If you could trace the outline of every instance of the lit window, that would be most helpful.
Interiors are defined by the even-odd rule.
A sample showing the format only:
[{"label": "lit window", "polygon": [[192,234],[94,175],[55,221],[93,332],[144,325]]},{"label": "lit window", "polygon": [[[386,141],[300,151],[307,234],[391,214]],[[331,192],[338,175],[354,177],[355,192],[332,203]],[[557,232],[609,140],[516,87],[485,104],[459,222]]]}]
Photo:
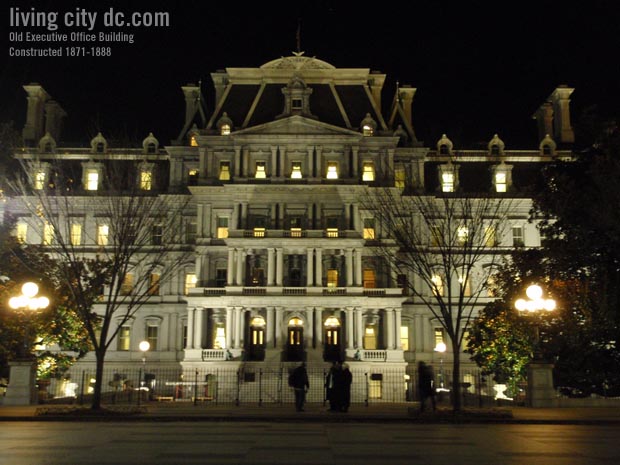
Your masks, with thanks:
[{"label": "lit window", "polygon": [[497,245],[497,241],[496,228],[493,226],[487,226],[485,229],[485,233],[484,238],[486,247],[494,247]]},{"label": "lit window", "polygon": [[301,164],[300,162],[293,162],[292,164],[291,179],[302,179]]},{"label": "lit window", "polygon": [[119,330],[118,334],[118,338],[117,351],[128,351],[130,348],[130,344],[131,326],[122,326]]},{"label": "lit window", "polygon": [[228,181],[230,180],[230,163],[228,162],[220,162],[220,165],[219,180]]},{"label": "lit window", "polygon": [[127,296],[131,294],[133,290],[134,286],[134,278],[133,274],[129,273],[125,274],[125,275],[120,287],[120,294],[124,296]]},{"label": "lit window", "polygon": [[382,386],[383,374],[379,373],[371,373],[368,383],[368,397],[371,399],[382,399]]},{"label": "lit window", "polygon": [[98,189],[98,185],[99,175],[98,171],[94,170],[88,170],[87,172],[86,181],[87,179],[86,186],[86,190],[91,190],[93,191]]},{"label": "lit window", "polygon": [[188,295],[191,289],[195,288],[197,283],[197,277],[195,273],[187,273],[185,276],[185,286],[184,291],[185,295]]},{"label": "lit window", "polygon": [[303,236],[301,228],[291,228],[290,231],[290,237],[297,238],[299,238]]},{"label": "lit window", "polygon": [[443,238],[440,227],[436,225],[431,225],[430,229],[430,233],[431,245],[434,247],[439,247],[444,244],[443,243]]},{"label": "lit window", "polygon": [[152,273],[150,276],[149,283],[148,294],[154,296],[155,296],[159,295],[160,287],[160,274],[156,273]]},{"label": "lit window", "polygon": [[445,192],[454,192],[454,174],[452,173],[442,173],[442,191]]},{"label": "lit window", "polygon": [[265,179],[266,177],[266,171],[265,162],[256,162],[256,167],[255,178],[258,179]]},{"label": "lit window", "polygon": [[371,350],[377,350],[377,333],[375,325],[368,324],[365,328],[363,340],[363,345],[364,349]]},{"label": "lit window", "polygon": [[369,162],[363,164],[363,168],[362,179],[364,181],[374,181],[375,179],[375,174],[374,167],[373,163]]},{"label": "lit window", "polygon": [[146,340],[150,345],[149,350],[157,350],[159,330],[158,326],[152,324],[148,324],[146,328]]},{"label": "lit window", "polygon": [[46,175],[45,171],[40,171],[36,172],[35,177],[34,188],[37,190],[41,190],[45,188]]},{"label": "lit window", "polygon": [[364,220],[363,237],[364,239],[371,240],[375,239],[375,224],[374,219],[370,218],[365,218]]},{"label": "lit window", "polygon": [[512,238],[513,246],[516,247],[520,247],[524,246],[524,232],[523,227],[519,226],[517,227],[513,227],[512,230]]},{"label": "lit window", "polygon": [[53,225],[47,222],[44,224],[43,237],[43,242],[42,240],[43,245],[50,245],[53,243],[54,237],[54,230]]},{"label": "lit window", "polygon": [[213,343],[213,348],[216,349],[224,349],[226,348],[226,344],[225,327],[223,324],[217,324]]},{"label": "lit window", "polygon": [[445,344],[444,337],[444,330],[445,329],[437,327],[439,328],[434,328],[434,337],[435,347],[440,344]]},{"label": "lit window", "polygon": [[70,232],[71,245],[78,246],[76,245],[81,245],[82,232],[82,228],[81,224],[75,223],[71,225],[71,234]]},{"label": "lit window", "polygon": [[224,124],[221,126],[220,133],[222,135],[229,135],[231,132],[231,126],[228,124]]},{"label": "lit window", "polygon": [[192,135],[190,138],[190,146],[194,147],[198,147],[198,144],[197,139],[195,135]]},{"label": "lit window", "polygon": [[400,338],[401,346],[404,351],[408,351],[409,349],[409,330],[408,326],[401,326],[400,331]]},{"label": "lit window", "polygon": [[499,172],[495,173],[495,184],[496,192],[500,193],[504,193],[507,192],[507,180],[506,173],[504,172]]},{"label": "lit window", "polygon": [[218,217],[217,220],[217,238],[221,239],[228,238],[228,218],[226,217]]},{"label": "lit window", "polygon": [[487,297],[497,297],[496,292],[497,286],[497,282],[494,276],[492,275],[487,278],[487,285],[486,283],[487,291]]},{"label": "lit window", "polygon": [[374,131],[371,125],[364,125],[362,129],[363,136],[373,136]]},{"label": "lit window", "polygon": [[19,243],[26,243],[27,239],[28,224],[24,223],[18,223],[16,226],[16,233],[15,235]]},{"label": "lit window", "polygon": [[265,228],[261,227],[256,227],[255,229],[254,227],[253,233],[254,237],[265,237]]},{"label": "lit window", "polygon": [[394,172],[394,186],[398,188],[404,188],[405,186],[405,181],[406,177],[405,170],[404,168],[396,168]]},{"label": "lit window", "polygon": [[145,170],[140,172],[140,189],[145,190],[151,190],[152,188],[152,171],[148,170]]},{"label": "lit window", "polygon": [[471,295],[471,289],[470,280],[468,279],[465,280],[463,277],[459,277],[458,280],[460,286],[464,297],[470,297]]},{"label": "lit window", "polygon": [[374,289],[376,286],[375,275],[375,271],[372,269],[364,269],[363,272],[363,287],[369,289]]},{"label": "lit window", "polygon": [[327,171],[326,178],[329,179],[338,179],[338,167],[337,163],[333,162],[328,162],[327,165]]},{"label": "lit window", "polygon": [[337,287],[338,285],[338,270],[336,269],[328,269],[327,272],[327,287]]},{"label": "lit window", "polygon": [[457,241],[460,246],[464,246],[468,241],[469,235],[469,231],[467,227],[465,226],[460,226],[457,230]]},{"label": "lit window", "polygon": [[339,232],[338,228],[327,228],[326,233],[326,237],[331,238],[335,238],[339,237]]},{"label": "lit window", "polygon": [[195,185],[198,183],[199,171],[196,169],[192,169],[188,170],[188,183],[191,185]]},{"label": "lit window", "polygon": [[442,277],[439,275],[434,275],[431,277],[432,287],[432,291],[435,296],[443,296],[444,294],[444,286]]},{"label": "lit window", "polygon": [[104,246],[108,245],[109,235],[109,226],[107,225],[99,225],[97,231],[97,245]]}]

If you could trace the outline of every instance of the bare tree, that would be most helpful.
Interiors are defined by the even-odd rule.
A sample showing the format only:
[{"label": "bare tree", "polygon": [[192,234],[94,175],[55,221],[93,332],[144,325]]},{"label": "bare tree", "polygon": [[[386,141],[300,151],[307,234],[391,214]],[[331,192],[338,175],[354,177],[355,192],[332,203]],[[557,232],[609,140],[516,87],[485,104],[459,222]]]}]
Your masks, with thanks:
[{"label": "bare tree", "polygon": [[411,279],[402,280],[402,284],[414,298],[413,302],[424,305],[444,329],[451,343],[453,354],[452,387],[453,410],[457,411],[461,408],[460,358],[464,335],[478,305],[479,299],[487,296],[487,284],[495,266],[507,250],[497,247],[505,229],[507,214],[511,209],[512,201],[488,193],[474,196],[457,193],[430,194],[390,187],[369,187],[362,200],[362,206],[373,214],[386,238],[377,242],[376,253],[390,263],[394,273]]},{"label": "bare tree", "polygon": [[92,409],[101,409],[101,399],[104,363],[107,350],[119,331],[152,296],[159,294],[159,287],[177,277],[180,269],[191,263],[192,250],[184,242],[183,212],[188,205],[188,196],[167,194],[141,188],[133,172],[110,163],[102,172],[100,188],[96,193],[72,187],[72,176],[59,164],[49,167],[49,172],[54,173],[49,184],[37,185],[38,162],[23,163],[24,175],[14,183],[13,188],[22,209],[28,212],[35,228],[42,231],[42,241],[58,264],[59,273],[70,293],[70,298],[88,333],[96,358],[96,380],[92,402]]}]

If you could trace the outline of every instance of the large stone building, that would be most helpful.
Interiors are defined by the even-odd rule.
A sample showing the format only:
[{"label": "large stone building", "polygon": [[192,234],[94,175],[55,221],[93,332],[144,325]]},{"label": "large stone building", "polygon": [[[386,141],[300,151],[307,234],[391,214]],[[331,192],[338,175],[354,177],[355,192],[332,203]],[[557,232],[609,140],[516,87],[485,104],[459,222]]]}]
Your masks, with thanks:
[{"label": "large stone building", "polygon": [[[28,96],[28,114],[23,134],[27,147],[16,156],[36,161],[41,170],[32,179],[45,181],[50,160],[72,163],[91,201],[104,193],[99,185],[102,163],[113,159],[136,165],[136,181],[145,189],[188,197],[190,201],[184,216],[185,244],[192,247],[194,262],[160,288],[119,332],[107,355],[106,368],[119,371],[140,365],[142,357],[137,345],[144,339],[150,341],[149,366],[185,371],[238,369],[253,370],[305,359],[311,367],[327,367],[330,360],[349,360],[354,373],[370,377],[376,395],[386,400],[405,400],[405,378],[418,360],[450,362],[450,347],[444,355],[434,350],[438,342],[447,341],[426,306],[402,289],[403,279],[416,279],[397,275],[374,247],[384,234],[371,212],[363,209],[359,198],[377,183],[378,173],[392,173],[389,182],[399,188],[407,173],[430,194],[468,189],[498,193],[519,198],[510,217],[508,232],[495,246],[507,253],[516,245],[539,246],[537,227],[527,221],[530,204],[520,193],[538,169],[537,165],[571,153],[562,149],[573,140],[569,114],[570,87],[558,87],[534,115],[540,128],[536,150],[509,150],[497,135],[490,135],[486,150],[458,150],[445,135],[430,145],[417,140],[412,121],[412,104],[416,88],[399,85],[390,106],[382,103],[382,90],[387,75],[366,68],[340,69],[318,59],[296,54],[253,68],[229,68],[212,73],[216,105],[211,113],[203,109],[200,86],[189,84],[182,87],[186,105],[185,121],[178,139],[164,146],[150,133],[139,148],[112,147],[101,133],[84,149],[57,146],[64,111],[37,83],[24,86]],[[40,243],[46,241],[44,226],[21,216],[16,233],[26,242]],[[85,209],[78,228],[94,239],[99,233],[95,207]],[[17,204],[10,198],[4,209],[19,216]],[[87,356],[75,369],[93,363]],[[465,367],[472,363],[463,355]]]}]

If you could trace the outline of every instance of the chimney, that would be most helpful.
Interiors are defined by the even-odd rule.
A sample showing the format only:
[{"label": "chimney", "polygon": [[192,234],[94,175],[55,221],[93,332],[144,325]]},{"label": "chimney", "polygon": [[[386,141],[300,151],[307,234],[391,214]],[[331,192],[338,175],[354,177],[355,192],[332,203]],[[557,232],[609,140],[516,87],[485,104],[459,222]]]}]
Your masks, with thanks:
[{"label": "chimney", "polygon": [[381,92],[385,81],[386,75],[377,70],[371,70],[370,75],[368,80],[368,84],[370,88],[371,94],[379,111],[381,111]]},{"label": "chimney", "polygon": [[574,143],[574,134],[570,120],[570,100],[569,98],[575,88],[570,88],[565,85],[559,85],[549,98],[553,105],[554,127],[554,141],[561,143]]},{"label": "chimney", "polygon": [[229,81],[228,79],[228,75],[225,70],[218,70],[214,73],[211,73],[212,80],[214,84],[215,92],[215,108],[218,108],[221,102],[220,102],[224,94],[224,92]]},{"label": "chimney", "polygon": [[45,103],[50,97],[40,84],[36,83],[31,83],[22,87],[27,93],[27,100],[28,104],[26,122],[22,132],[22,136],[26,145],[31,146],[36,145],[40,139],[44,134],[44,113]]},{"label": "chimney", "polygon": [[411,128],[413,127],[412,122],[412,103],[414,95],[417,89],[411,87],[407,85],[404,85],[398,89],[399,94],[398,97],[401,103],[405,119]]},{"label": "chimney", "polygon": [[185,86],[182,86],[182,90],[184,94],[185,98],[186,105],[185,122],[184,127],[188,127],[195,116],[200,104],[200,88],[196,84],[190,83]]},{"label": "chimney", "polygon": [[55,141],[59,141],[61,135],[63,120],[67,115],[60,105],[54,100],[48,100],[45,105],[45,132],[49,133]]},{"label": "chimney", "polygon": [[553,134],[553,105],[549,100],[540,106],[532,116],[537,122],[538,132],[538,140],[540,141],[544,139],[546,135],[550,135]]}]

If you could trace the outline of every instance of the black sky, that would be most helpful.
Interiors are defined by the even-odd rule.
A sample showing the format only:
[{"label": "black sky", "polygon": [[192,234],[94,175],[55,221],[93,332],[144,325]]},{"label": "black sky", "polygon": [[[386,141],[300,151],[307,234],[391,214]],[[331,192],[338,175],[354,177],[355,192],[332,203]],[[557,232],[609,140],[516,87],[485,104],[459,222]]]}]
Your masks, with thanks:
[{"label": "black sky", "polygon": [[[14,120],[18,129],[24,125],[25,94],[20,85],[33,81],[39,82],[69,113],[65,140],[84,145],[97,129],[108,135],[140,140],[151,130],[166,145],[176,136],[183,123],[183,97],[179,86],[202,79],[209,111],[213,109],[210,72],[227,67],[254,67],[288,54],[296,48],[296,28],[301,17],[301,45],[307,56],[315,56],[338,67],[368,67],[388,74],[383,100],[390,102],[396,81],[418,88],[413,107],[414,127],[419,138],[431,146],[445,132],[459,148],[470,148],[486,142],[497,132],[509,148],[530,148],[537,145],[537,134],[531,115],[559,83],[576,88],[572,98],[573,125],[584,108],[597,104],[601,112],[618,116],[620,105],[620,8],[612,1],[591,1],[576,5],[556,1],[518,2],[437,1],[373,2],[371,8],[357,1],[322,0],[302,2],[164,1],[26,1],[10,0],[5,4],[0,22],[2,56],[0,76],[0,118]],[[135,44],[112,44],[112,58],[9,58],[9,10],[11,6],[26,10],[33,6],[39,11],[72,11],[77,7],[101,12],[113,7],[118,11],[165,11],[171,14],[170,28],[129,28],[135,37]]]}]

